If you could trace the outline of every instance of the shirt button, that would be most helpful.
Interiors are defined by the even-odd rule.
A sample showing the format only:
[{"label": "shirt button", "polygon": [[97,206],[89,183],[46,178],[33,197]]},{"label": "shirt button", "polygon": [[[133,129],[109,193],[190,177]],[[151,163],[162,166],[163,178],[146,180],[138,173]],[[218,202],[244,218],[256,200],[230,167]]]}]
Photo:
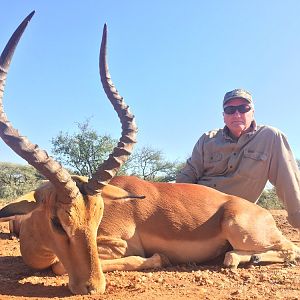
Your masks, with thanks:
[{"label": "shirt button", "polygon": [[230,170],[233,166],[231,165],[229,166]]},{"label": "shirt button", "polygon": [[236,153],[233,153],[234,156],[236,156]]}]

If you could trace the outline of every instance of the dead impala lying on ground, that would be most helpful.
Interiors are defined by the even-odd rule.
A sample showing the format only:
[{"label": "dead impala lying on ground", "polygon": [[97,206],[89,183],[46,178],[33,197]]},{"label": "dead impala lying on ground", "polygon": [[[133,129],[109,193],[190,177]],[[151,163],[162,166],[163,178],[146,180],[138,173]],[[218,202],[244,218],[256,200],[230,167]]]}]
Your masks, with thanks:
[{"label": "dead impala lying on ground", "polygon": [[136,129],[133,117],[111,82],[106,61],[106,27],[104,27],[100,55],[100,72],[102,84],[122,123],[122,135],[116,148],[90,179],[75,176],[71,177],[66,170],[12,127],[3,111],[2,100],[7,71],[15,48],[27,24],[32,17],[33,12],[23,22],[15,32],[2,53],[0,64],[0,134],[3,140],[17,153],[32,165],[50,181],[39,188],[3,208],[0,212],[3,221],[16,218],[14,230],[19,233],[21,253],[25,263],[34,268],[41,269],[51,266],[56,274],[68,273],[70,290],[75,294],[102,293],[105,289],[105,278],[102,271],[121,270],[137,270],[160,267],[170,263],[204,262],[226,252],[231,244],[233,250],[226,253],[224,262],[226,266],[237,267],[240,262],[247,262],[251,260],[276,262],[300,258],[300,249],[285,238],[277,228],[271,214],[264,209],[243,199],[222,193],[210,188],[198,185],[147,182],[134,177],[115,177],[116,173],[127,158],[135,141]]}]

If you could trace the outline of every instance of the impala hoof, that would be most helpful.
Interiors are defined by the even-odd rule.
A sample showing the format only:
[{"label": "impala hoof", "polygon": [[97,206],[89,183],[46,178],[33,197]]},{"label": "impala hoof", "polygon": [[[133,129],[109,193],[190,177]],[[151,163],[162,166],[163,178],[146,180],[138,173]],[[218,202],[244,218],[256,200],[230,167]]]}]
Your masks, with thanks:
[{"label": "impala hoof", "polygon": [[228,268],[235,269],[237,268],[240,262],[240,260],[239,256],[234,253],[230,252],[228,252],[225,254],[224,263],[223,261],[224,266]]},{"label": "impala hoof", "polygon": [[259,256],[254,254],[254,255],[251,256],[250,263],[255,264],[261,263],[260,262],[261,260]]},{"label": "impala hoof", "polygon": [[55,263],[50,267],[52,267],[52,271],[53,271],[55,275],[63,275],[67,273],[63,265],[60,261],[59,261]]}]

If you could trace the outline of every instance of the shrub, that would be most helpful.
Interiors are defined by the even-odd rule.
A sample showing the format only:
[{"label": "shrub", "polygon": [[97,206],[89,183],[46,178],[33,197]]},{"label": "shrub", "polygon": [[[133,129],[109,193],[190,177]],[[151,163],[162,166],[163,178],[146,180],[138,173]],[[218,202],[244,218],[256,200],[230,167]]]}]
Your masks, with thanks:
[{"label": "shrub", "polygon": [[264,190],[259,199],[257,203],[259,205],[267,209],[283,209],[284,207],[281,201],[278,199],[275,188],[271,188],[273,189]]},{"label": "shrub", "polygon": [[12,163],[0,162],[0,199],[8,199],[8,200],[16,198],[36,188],[41,182],[43,178],[34,168],[28,165],[14,164]]}]

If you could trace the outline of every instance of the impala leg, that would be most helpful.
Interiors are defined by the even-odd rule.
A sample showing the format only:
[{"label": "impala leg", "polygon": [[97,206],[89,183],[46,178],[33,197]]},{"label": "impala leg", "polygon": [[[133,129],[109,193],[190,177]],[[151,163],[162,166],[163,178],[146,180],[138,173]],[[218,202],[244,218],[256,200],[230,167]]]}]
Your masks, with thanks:
[{"label": "impala leg", "polygon": [[300,258],[300,253],[299,248],[294,246],[299,249],[289,250],[283,250],[279,251],[275,250],[271,250],[259,253],[257,253],[246,251],[230,251],[225,254],[224,265],[231,268],[237,268],[240,263],[250,263],[248,262],[257,263],[261,263],[265,262],[274,263],[293,262]]},{"label": "impala leg", "polygon": [[240,263],[244,263],[249,262],[251,261],[252,253],[244,251],[230,251],[225,254],[224,263],[223,261],[224,266],[235,269],[236,268],[237,268]]},{"label": "impala leg", "polygon": [[[131,256],[115,259],[111,259],[107,260],[101,259],[101,263],[103,272],[117,271],[136,271],[148,269],[160,268],[165,267],[171,265],[167,257],[161,254],[155,254],[149,258],[145,258],[140,256]],[[54,274],[58,275],[62,275],[67,273],[63,265],[60,261],[56,261],[51,267]]]},{"label": "impala leg", "polygon": [[293,251],[271,251],[273,250],[262,253],[254,254],[251,260],[256,263],[261,262],[294,262],[298,259],[300,258],[299,254]]},{"label": "impala leg", "polygon": [[148,258],[146,258],[138,256],[130,256],[116,259],[106,260],[101,260],[102,268],[104,272],[115,271],[115,270],[122,271],[135,271],[156,268],[161,268],[170,265],[170,262],[167,257],[161,254],[156,253],[152,256]]},{"label": "impala leg", "polygon": [[20,230],[22,221],[25,217],[25,215],[15,215],[17,216],[13,216],[9,218],[8,217],[9,225],[9,229],[10,233],[16,236],[17,237],[19,237]]},{"label": "impala leg", "polygon": [[292,261],[300,257],[300,248],[284,237],[282,233],[277,227],[274,219],[270,212],[258,206],[254,206],[248,202],[238,202],[238,199],[234,199],[224,204],[224,212],[222,226],[222,230],[225,237],[234,249],[233,251],[226,253],[224,261],[225,266],[236,268],[240,263],[253,262],[281,262]]},{"label": "impala leg", "polygon": [[123,271],[133,271],[156,268],[159,268],[170,265],[170,261],[165,255],[156,253],[149,258],[145,258],[144,248],[141,245],[138,237],[133,237],[130,242],[130,245],[128,245],[128,241],[118,238],[102,236],[97,237],[98,250],[103,272],[116,271],[114,270]]}]

